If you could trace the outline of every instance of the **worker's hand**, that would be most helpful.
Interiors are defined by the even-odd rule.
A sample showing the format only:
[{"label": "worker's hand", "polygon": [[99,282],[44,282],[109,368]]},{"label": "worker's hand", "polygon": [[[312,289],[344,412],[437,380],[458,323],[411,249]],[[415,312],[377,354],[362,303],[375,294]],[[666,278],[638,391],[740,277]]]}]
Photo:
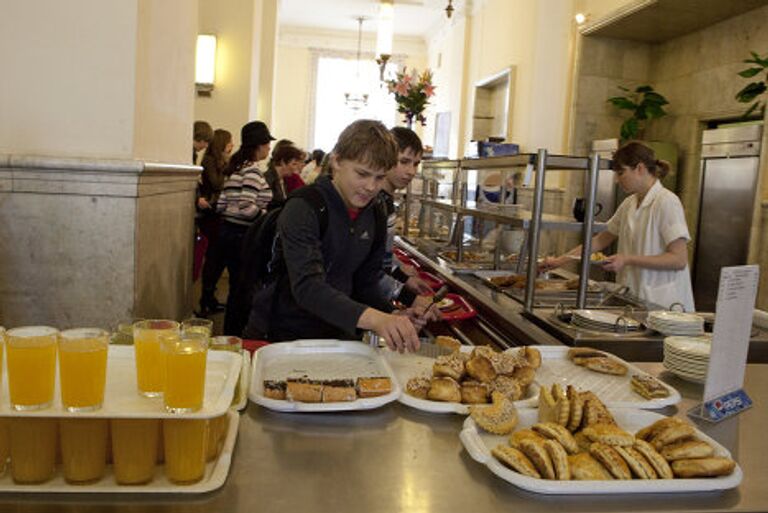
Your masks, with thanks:
[{"label": "worker's hand", "polygon": [[407,311],[401,311],[397,314],[388,314],[372,308],[367,308],[361,316],[358,322],[358,327],[371,330],[384,339],[388,347],[392,350],[402,353],[406,351],[416,351],[420,346],[417,330]]},{"label": "worker's hand", "polygon": [[553,257],[551,256],[544,258],[544,260],[538,263],[538,272],[541,273],[560,267],[567,263],[571,259],[566,255],[562,255],[557,257]]},{"label": "worker's hand", "polygon": [[416,276],[418,273],[417,269],[413,266],[405,264],[401,264],[400,266],[400,270],[406,275],[410,277]]},{"label": "worker's hand", "polygon": [[431,287],[427,283],[427,282],[417,276],[412,276],[405,282],[404,286],[413,293],[423,295],[431,293],[432,291]]},{"label": "worker's hand", "polygon": [[197,201],[197,204],[198,208],[202,210],[206,210],[211,209],[211,205],[209,203],[204,197],[199,197]]},{"label": "worker's hand", "polygon": [[621,254],[615,254],[606,257],[602,262],[602,266],[604,270],[611,271],[617,273],[621,271],[625,267],[631,264],[629,255]]}]

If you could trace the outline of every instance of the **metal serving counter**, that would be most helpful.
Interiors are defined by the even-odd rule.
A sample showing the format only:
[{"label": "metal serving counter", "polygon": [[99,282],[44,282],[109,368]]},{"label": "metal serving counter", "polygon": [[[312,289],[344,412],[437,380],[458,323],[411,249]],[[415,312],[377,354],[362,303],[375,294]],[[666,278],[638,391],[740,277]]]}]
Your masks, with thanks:
[{"label": "metal serving counter", "polygon": [[[768,419],[763,399],[768,400],[768,365],[748,365],[745,385],[757,406],[717,426],[701,426],[702,430],[729,449],[744,471],[744,479],[739,488],[719,493],[606,496],[549,496],[524,492],[500,479],[469,457],[462,447],[458,436],[464,417],[450,414],[427,414],[396,403],[374,411],[330,414],[305,414],[275,413],[251,404],[241,420],[239,437],[229,478],[222,489],[202,496],[66,495],[3,494],[0,498],[0,512],[26,513],[73,512],[214,513],[297,512],[337,513],[448,512],[477,513],[508,511],[534,512],[693,511],[768,511],[768,487],[764,486],[768,468],[768,443],[764,434]],[[681,415],[697,401],[702,389],[662,372],[661,378],[679,389],[685,400],[676,408],[668,408],[661,413]],[[642,368],[655,374],[663,370],[659,364],[638,364]]]}]

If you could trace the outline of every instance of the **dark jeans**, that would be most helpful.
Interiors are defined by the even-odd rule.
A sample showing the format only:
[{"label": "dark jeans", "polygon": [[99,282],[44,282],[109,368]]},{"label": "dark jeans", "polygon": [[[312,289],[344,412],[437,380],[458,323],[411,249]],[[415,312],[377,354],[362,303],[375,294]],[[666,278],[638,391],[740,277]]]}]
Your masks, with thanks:
[{"label": "dark jeans", "polygon": [[243,237],[248,227],[223,220],[218,227],[218,233],[214,243],[209,245],[202,274],[202,290],[201,305],[211,304],[215,298],[216,285],[224,269],[229,271],[229,293],[232,294],[232,290],[238,282],[242,243]]}]

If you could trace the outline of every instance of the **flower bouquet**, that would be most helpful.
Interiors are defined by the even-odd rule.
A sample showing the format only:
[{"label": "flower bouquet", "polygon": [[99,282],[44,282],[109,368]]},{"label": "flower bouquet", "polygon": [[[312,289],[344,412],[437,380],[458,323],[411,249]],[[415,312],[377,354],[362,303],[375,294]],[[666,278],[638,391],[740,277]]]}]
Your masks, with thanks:
[{"label": "flower bouquet", "polygon": [[422,126],[426,124],[426,119],[423,113],[427,106],[430,97],[434,96],[435,87],[432,83],[432,72],[428,69],[420,74],[415,69],[409,75],[405,66],[402,71],[397,73],[395,78],[387,81],[388,90],[395,95],[395,100],[398,106],[397,111],[405,115],[405,121],[410,128],[413,124],[414,120],[420,122]]}]

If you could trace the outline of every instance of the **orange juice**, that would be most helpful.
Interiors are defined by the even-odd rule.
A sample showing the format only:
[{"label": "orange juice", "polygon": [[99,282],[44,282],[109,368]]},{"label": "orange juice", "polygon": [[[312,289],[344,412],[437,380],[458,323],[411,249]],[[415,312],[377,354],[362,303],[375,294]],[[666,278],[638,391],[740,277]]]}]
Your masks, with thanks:
[{"label": "orange juice", "polygon": [[91,411],[99,409],[103,402],[106,374],[108,339],[108,332],[98,329],[85,328],[68,330],[60,333],[59,350],[59,360],[62,404],[70,411]]},{"label": "orange juice", "polygon": [[228,420],[227,413],[218,417],[212,418],[208,420],[208,436],[206,446],[206,457],[207,461],[211,461],[217,457],[221,449],[221,446],[226,436],[226,432],[228,424]]},{"label": "orange juice", "polygon": [[112,454],[115,479],[118,484],[143,484],[153,480],[157,455],[157,448],[160,429],[158,425],[160,421],[156,419],[111,419],[110,423],[112,442]]},{"label": "orange juice", "polygon": [[163,419],[163,425],[165,452],[165,472],[168,479],[176,484],[189,484],[199,481],[203,476],[205,472],[207,431],[208,425],[206,419]]},{"label": "orange juice", "polygon": [[106,459],[108,428],[108,420],[96,418],[71,418],[67,419],[60,419],[59,424],[61,446],[65,479],[70,483],[85,484],[97,481],[103,477],[106,466]]},{"label": "orange juice", "polygon": [[12,408],[19,410],[34,410],[46,408],[51,405],[53,398],[56,363],[56,346],[58,331],[53,328],[40,326],[11,329],[7,332],[8,368],[10,399]]},{"label": "orange juice", "polygon": [[208,319],[192,318],[182,322],[181,329],[182,333],[196,333],[205,335],[209,337],[212,335],[213,321]]},{"label": "orange juice", "polygon": [[137,375],[137,383],[139,392],[145,396],[153,397],[161,395],[164,388],[165,357],[161,348],[160,337],[179,334],[179,325],[176,321],[158,320],[146,320],[134,323],[134,341]]},{"label": "orange juice", "polygon": [[57,419],[46,418],[16,417],[10,419],[10,442],[11,472],[14,482],[22,484],[44,483],[54,476],[57,444]]},{"label": "orange juice", "polygon": [[166,379],[164,395],[164,403],[167,410],[173,412],[189,412],[199,410],[203,405],[207,351],[207,336],[194,336],[190,333],[185,333],[182,339],[176,340],[167,338],[163,339],[166,362]]},{"label": "orange juice", "polygon": [[10,439],[9,428],[10,418],[0,418],[0,475],[4,474],[5,472],[10,452]]}]

